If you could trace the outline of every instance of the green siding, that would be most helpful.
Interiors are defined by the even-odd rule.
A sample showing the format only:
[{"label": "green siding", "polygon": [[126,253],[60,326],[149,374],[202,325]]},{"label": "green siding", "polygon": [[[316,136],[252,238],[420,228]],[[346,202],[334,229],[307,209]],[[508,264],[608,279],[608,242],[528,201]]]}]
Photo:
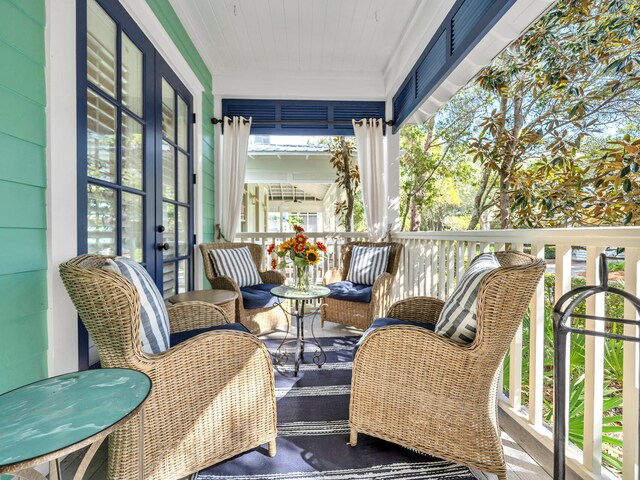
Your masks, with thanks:
[{"label": "green siding", "polygon": [[47,332],[46,311],[47,307],[46,180],[45,55],[44,27],[45,11],[45,0],[0,0],[0,118],[0,234],[0,370],[0,393],[47,376]]},{"label": "green siding", "polygon": [[213,149],[214,127],[208,120],[213,117],[212,75],[201,57],[168,0],[147,0],[147,2],[181,53],[195,73],[205,89],[202,100],[202,108],[204,116],[203,123],[203,170],[211,175],[202,181],[211,182],[210,184],[204,183],[203,188],[204,197],[203,202],[203,226],[204,238],[198,240],[204,242],[211,242],[214,238],[214,228],[215,222],[214,217],[213,176]]}]

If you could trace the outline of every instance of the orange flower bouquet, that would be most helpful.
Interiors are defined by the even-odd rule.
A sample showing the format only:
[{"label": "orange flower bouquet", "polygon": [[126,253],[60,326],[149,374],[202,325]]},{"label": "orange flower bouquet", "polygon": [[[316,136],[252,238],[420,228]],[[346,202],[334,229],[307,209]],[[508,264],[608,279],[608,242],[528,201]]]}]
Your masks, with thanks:
[{"label": "orange flower bouquet", "polygon": [[[296,272],[295,283],[295,288],[302,291],[307,291],[309,288],[309,266],[318,264],[321,258],[321,252],[326,252],[326,246],[321,242],[311,243],[306,235],[304,235],[304,229],[299,226],[294,226],[295,236],[286,240],[278,246],[276,254],[277,258],[272,258],[272,269],[282,269],[286,267],[288,257],[292,262]],[[275,244],[271,244],[266,252],[270,255],[276,250]]]}]

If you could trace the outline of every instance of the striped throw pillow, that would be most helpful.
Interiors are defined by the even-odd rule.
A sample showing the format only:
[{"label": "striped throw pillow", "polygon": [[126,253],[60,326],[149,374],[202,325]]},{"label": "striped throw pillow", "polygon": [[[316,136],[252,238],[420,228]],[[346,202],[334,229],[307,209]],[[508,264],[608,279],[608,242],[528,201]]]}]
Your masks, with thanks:
[{"label": "striped throw pillow", "polygon": [[239,247],[241,248],[219,249],[210,249],[209,254],[213,262],[217,275],[222,276],[227,276],[234,280],[240,288],[248,286],[258,285],[263,283],[248,247]]},{"label": "striped throw pillow", "polygon": [[500,263],[493,253],[483,253],[474,259],[449,298],[445,303],[435,327],[435,333],[451,339],[457,342],[467,344],[472,342],[476,336],[477,316],[477,297],[483,278],[494,269],[500,267]]},{"label": "striped throw pillow", "polygon": [[376,247],[353,246],[351,256],[350,266],[346,280],[356,284],[373,285],[377,277],[384,273],[387,267],[390,250],[391,246]]},{"label": "striped throw pillow", "polygon": [[134,285],[138,292],[140,300],[140,313],[141,325],[140,332],[142,344],[142,350],[146,353],[161,353],[169,348],[170,323],[164,300],[160,292],[144,267],[133,260],[125,257],[117,257],[113,259],[108,259],[103,269],[123,275]]}]

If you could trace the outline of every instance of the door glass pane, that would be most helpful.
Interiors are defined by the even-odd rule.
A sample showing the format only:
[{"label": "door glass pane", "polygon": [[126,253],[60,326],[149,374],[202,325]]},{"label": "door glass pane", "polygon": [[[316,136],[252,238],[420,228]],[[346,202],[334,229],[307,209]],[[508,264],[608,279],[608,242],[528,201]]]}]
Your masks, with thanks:
[{"label": "door glass pane", "polygon": [[103,9],[99,6],[95,0],[89,0],[87,6],[87,79],[113,97],[115,97],[116,90],[116,38],[117,30],[114,22]]},{"label": "door glass pane", "polygon": [[88,184],[87,207],[87,225],[88,253],[95,253],[105,255],[115,255],[117,246],[117,233],[116,229],[117,223],[117,195],[114,189]]},{"label": "door glass pane", "polygon": [[174,90],[168,82],[164,78],[162,81],[162,127],[163,135],[171,141],[175,141],[175,94]]},{"label": "door glass pane", "polygon": [[165,228],[163,235],[163,242],[169,245],[169,249],[163,251],[163,257],[166,258],[174,257],[176,253],[175,246],[175,205],[163,201],[163,224]]},{"label": "door glass pane", "polygon": [[164,298],[168,298],[176,293],[175,285],[176,275],[176,267],[175,262],[171,262],[163,264],[163,294]]},{"label": "door glass pane", "polygon": [[178,262],[178,293],[182,293],[187,291],[188,287],[187,288],[188,282],[188,260],[183,260]]},{"label": "door glass pane", "polygon": [[162,189],[164,198],[175,199],[175,148],[166,142],[163,141],[162,148],[162,155],[163,165],[162,169],[163,187]]},{"label": "door glass pane", "polygon": [[122,230],[121,234],[122,242],[122,255],[133,259],[138,262],[144,261],[143,254],[143,200],[141,195],[126,192],[122,192]]},{"label": "door glass pane", "polygon": [[126,114],[122,113],[122,177],[121,182],[123,185],[138,189],[143,189],[143,150],[142,146],[143,138],[143,126],[138,121]]},{"label": "door glass pane", "polygon": [[178,145],[182,148],[186,150],[188,149],[188,108],[186,102],[179,97],[178,98]]},{"label": "door glass pane", "polygon": [[189,185],[189,170],[188,157],[183,153],[179,151],[178,154],[178,202],[188,203],[189,201],[188,189]]},{"label": "door glass pane", "polygon": [[116,157],[115,153],[116,137],[116,109],[111,103],[99,97],[89,89],[87,95],[87,176],[116,183]]},{"label": "door glass pane", "polygon": [[178,256],[184,256],[188,255],[189,251],[189,209],[185,207],[178,207]]},{"label": "door glass pane", "polygon": [[124,32],[122,35],[122,103],[139,116],[143,117],[143,57],[142,53],[133,43]]}]

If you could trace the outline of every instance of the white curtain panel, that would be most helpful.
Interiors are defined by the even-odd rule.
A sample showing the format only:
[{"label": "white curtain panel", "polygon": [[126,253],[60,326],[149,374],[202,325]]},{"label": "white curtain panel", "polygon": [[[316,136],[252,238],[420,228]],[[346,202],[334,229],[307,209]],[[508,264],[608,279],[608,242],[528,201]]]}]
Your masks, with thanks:
[{"label": "white curtain panel", "polygon": [[229,241],[234,241],[240,219],[245,179],[248,147],[251,123],[251,118],[247,119],[235,116],[223,118],[224,124],[222,147],[222,153],[218,186],[220,193],[219,198],[223,205],[221,205],[219,222],[222,235]]},{"label": "white curtain panel", "polygon": [[383,128],[381,119],[364,119],[360,120],[352,120],[357,143],[358,161],[365,214],[369,236],[372,241],[380,241],[384,239],[388,229],[388,217],[385,175],[385,158],[383,144]]}]

